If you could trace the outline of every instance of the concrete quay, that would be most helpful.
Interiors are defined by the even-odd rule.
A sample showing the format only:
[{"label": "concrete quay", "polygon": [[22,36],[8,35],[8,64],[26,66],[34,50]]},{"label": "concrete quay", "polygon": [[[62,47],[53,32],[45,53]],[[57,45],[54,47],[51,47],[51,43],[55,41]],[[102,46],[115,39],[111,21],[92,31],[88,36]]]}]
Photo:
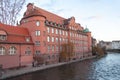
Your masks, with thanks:
[{"label": "concrete quay", "polygon": [[0,76],[0,80],[9,78],[19,76],[24,74],[31,73],[37,71],[43,70],[55,67],[61,66],[66,64],[70,64],[76,62],[82,61],[83,60],[95,58],[97,56],[91,56],[93,57],[89,57],[77,60],[74,60],[67,62],[56,63],[56,64],[45,65],[34,67],[30,66],[32,67],[27,67],[16,70],[17,69],[13,70],[9,70],[3,73],[1,77]]}]

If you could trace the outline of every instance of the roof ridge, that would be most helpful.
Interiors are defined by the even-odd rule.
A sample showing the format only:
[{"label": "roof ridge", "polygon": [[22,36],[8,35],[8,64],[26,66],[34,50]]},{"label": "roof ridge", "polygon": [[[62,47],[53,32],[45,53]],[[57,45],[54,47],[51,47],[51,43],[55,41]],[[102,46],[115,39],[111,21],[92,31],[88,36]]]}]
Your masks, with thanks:
[{"label": "roof ridge", "polygon": [[[39,9],[51,14],[63,19],[67,19],[56,14],[46,10],[42,8],[40,8],[36,6],[33,6],[38,9]],[[37,11],[41,12],[39,10]],[[43,13],[43,15],[44,15],[44,14]]]},{"label": "roof ridge", "polygon": [[[25,35],[30,35],[27,28],[18,26],[8,25],[2,23],[2,25],[0,22],[0,29],[3,29],[7,31],[8,32],[10,33],[8,34],[13,34],[17,33],[17,35],[20,34],[18,35],[23,35],[27,36]],[[13,30],[13,31],[12,32],[12,30]],[[22,32],[23,32],[23,33],[22,34]]]}]

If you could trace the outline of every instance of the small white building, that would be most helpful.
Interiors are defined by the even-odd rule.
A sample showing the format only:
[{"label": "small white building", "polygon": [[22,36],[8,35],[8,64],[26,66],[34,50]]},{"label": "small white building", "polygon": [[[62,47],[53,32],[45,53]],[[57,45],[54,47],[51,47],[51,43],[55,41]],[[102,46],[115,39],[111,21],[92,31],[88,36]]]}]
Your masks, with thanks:
[{"label": "small white building", "polygon": [[120,40],[116,41],[112,41],[112,49],[120,49]]},{"label": "small white building", "polygon": [[102,48],[106,48],[106,50],[112,49],[112,42],[104,41],[99,41],[99,46]]}]

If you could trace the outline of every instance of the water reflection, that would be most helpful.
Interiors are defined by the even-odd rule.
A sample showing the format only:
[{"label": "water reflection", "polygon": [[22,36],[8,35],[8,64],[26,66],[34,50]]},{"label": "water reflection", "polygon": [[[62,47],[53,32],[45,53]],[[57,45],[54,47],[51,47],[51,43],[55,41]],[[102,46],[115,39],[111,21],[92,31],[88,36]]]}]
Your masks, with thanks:
[{"label": "water reflection", "polygon": [[120,54],[114,53],[109,53],[109,54],[102,58],[98,59],[85,60],[85,61],[78,62],[71,64],[62,66],[55,68],[45,70],[36,72],[31,74],[28,74],[14,78],[10,79],[6,79],[9,80],[119,80],[120,78],[120,61],[119,63],[120,59]]}]

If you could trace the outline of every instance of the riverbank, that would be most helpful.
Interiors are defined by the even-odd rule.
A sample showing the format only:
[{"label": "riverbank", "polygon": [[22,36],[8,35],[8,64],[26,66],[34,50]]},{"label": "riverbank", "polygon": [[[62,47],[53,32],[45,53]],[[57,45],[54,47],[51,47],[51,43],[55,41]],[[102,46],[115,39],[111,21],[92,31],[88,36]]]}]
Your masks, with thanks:
[{"label": "riverbank", "polygon": [[32,67],[27,67],[16,70],[9,70],[3,73],[1,77],[0,78],[1,79],[5,79],[18,76],[25,74],[30,73],[37,71],[43,70],[55,67],[61,66],[66,64],[70,64],[76,62],[84,60],[89,59],[95,58],[97,56],[91,56],[93,57],[82,58],[84,59],[75,60],[68,62],[56,63],[58,64],[45,65],[37,67],[34,67],[30,66]]},{"label": "riverbank", "polygon": [[120,53],[120,49],[116,50],[107,50],[107,52],[113,52]]}]

